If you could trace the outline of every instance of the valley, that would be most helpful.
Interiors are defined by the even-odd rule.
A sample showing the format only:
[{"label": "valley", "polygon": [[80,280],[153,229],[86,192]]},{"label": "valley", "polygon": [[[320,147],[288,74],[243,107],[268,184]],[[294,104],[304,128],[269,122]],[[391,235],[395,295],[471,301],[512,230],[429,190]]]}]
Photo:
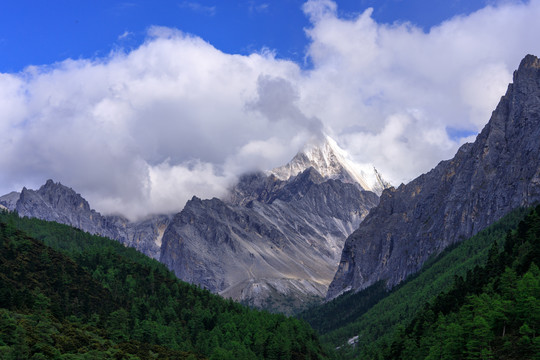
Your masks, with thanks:
[{"label": "valley", "polygon": [[372,165],[356,165],[334,140],[325,136],[306,144],[288,164],[268,171],[250,172],[239,177],[222,198],[203,199],[193,196],[178,213],[154,215],[133,222],[119,215],[101,215],[76,191],[50,179],[37,190],[26,189],[1,196],[0,353],[13,358],[74,358],[95,357],[217,359],[304,359],[537,358],[540,353],[540,270],[540,59],[527,54],[513,75],[513,81],[474,142],[463,144],[452,159],[442,161],[430,171],[395,189]]}]

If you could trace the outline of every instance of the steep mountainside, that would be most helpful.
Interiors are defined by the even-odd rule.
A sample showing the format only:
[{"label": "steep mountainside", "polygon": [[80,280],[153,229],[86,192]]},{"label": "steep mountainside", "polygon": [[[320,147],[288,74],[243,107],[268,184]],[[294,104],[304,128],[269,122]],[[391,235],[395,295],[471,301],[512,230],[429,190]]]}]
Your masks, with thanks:
[{"label": "steep mountainside", "polygon": [[156,216],[137,222],[131,222],[120,216],[104,216],[92,209],[86,200],[72,189],[49,180],[39,190],[35,191],[24,188],[20,194],[12,193],[2,197],[16,204],[10,208],[17,211],[22,216],[33,217],[49,221],[54,221],[79,228],[92,234],[96,234],[117,240],[127,246],[133,247],[151,257],[159,258],[161,239],[166,228],[170,221],[170,217],[165,215]]},{"label": "steep mountainside", "polygon": [[256,174],[243,177],[227,202],[218,199],[204,200],[194,198],[186,204],[184,210],[175,216],[163,237],[162,251],[160,260],[176,273],[179,278],[251,305],[289,312],[291,306],[304,307],[307,301],[323,297],[336,269],[344,240],[358,225],[369,209],[378,203],[377,194],[360,190],[356,184],[347,184],[337,180],[326,180],[312,167],[287,181],[282,181],[271,175]]},{"label": "steep mountainside", "polygon": [[430,255],[440,252],[449,245],[467,238],[481,230],[516,207],[532,205],[540,200],[540,60],[529,54],[522,61],[506,93],[493,113],[489,122],[479,135],[474,143],[463,145],[452,160],[441,162],[437,167],[406,185],[384,191],[377,207],[373,209],[360,226],[346,241],[338,270],[328,292],[327,298],[332,298],[349,289],[357,290],[362,289],[380,280],[386,280],[389,287],[396,285],[409,275],[418,271]]}]

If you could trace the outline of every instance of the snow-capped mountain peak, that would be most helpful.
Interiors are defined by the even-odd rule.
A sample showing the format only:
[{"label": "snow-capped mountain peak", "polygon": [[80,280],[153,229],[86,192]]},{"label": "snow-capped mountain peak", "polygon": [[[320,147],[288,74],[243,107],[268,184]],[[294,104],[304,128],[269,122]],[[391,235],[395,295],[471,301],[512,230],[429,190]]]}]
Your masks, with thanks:
[{"label": "snow-capped mountain peak", "polygon": [[310,167],[312,167],[320,173],[325,179],[336,179],[348,183],[357,183],[365,190],[372,191],[379,195],[390,184],[384,180],[372,164],[359,164],[352,161],[346,151],[339,147],[335,140],[325,135],[323,140],[312,141],[306,144],[302,150],[286,165],[271,170],[270,173],[282,180],[286,180],[296,175]]}]

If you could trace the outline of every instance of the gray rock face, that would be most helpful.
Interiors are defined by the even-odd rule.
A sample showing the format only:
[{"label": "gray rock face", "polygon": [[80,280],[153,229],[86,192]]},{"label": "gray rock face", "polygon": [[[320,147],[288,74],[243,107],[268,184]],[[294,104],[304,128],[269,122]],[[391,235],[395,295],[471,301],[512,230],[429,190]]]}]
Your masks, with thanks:
[{"label": "gray rock face", "polygon": [[132,247],[152,258],[159,260],[161,250],[162,238],[172,218],[172,215],[154,215],[140,221],[132,222],[121,216],[105,216],[107,221],[118,234],[117,238],[111,238],[117,240],[126,246]]},{"label": "gray rock face", "polygon": [[336,269],[344,240],[358,225],[371,208],[378,203],[378,196],[372,192],[362,191],[356,184],[346,184],[336,180],[325,180],[315,169],[311,168],[287,181],[282,181],[271,175],[255,174],[243,177],[233,190],[227,202],[218,199],[202,200],[194,197],[172,221],[164,235],[160,260],[176,273],[179,278],[202,286],[212,291],[255,306],[287,311],[280,302],[296,300],[296,306],[315,297],[323,297]]},{"label": "gray rock face", "polygon": [[2,196],[0,196],[0,210],[2,207],[4,208],[10,211],[11,211],[15,210],[16,204],[20,196],[20,193],[14,191],[10,193]]},{"label": "gray rock face", "polygon": [[280,192],[281,189],[287,185],[287,181],[280,180],[272,174],[268,176],[260,172],[243,175],[238,182],[230,191],[228,197],[223,201],[236,205],[245,205],[253,200],[265,203],[271,203]]},{"label": "gray rock face", "polygon": [[449,245],[472,236],[516,207],[532,205],[540,200],[540,60],[529,54],[522,61],[506,94],[501,100],[490,120],[473,144],[466,144],[461,147],[453,159],[441,162],[433,170],[398,188],[385,190],[381,196],[379,205],[373,209],[359,227],[346,241],[337,273],[328,291],[327,298],[332,298],[349,289],[360,290],[381,279],[386,279],[389,287],[394,286],[419,269],[429,256],[440,252]]},{"label": "gray rock face", "polygon": [[[364,183],[384,184],[375,169],[371,177],[364,172],[355,172],[355,166],[337,146],[331,144],[331,139],[324,144],[323,151],[311,145],[308,163],[293,161],[295,175],[284,180],[273,174],[256,173],[243,176],[224,199],[201,200],[194,197],[177,216],[154,216],[142,221],[131,222],[120,216],[104,216],[92,209],[83,197],[70,188],[50,180],[37,191],[24,188],[21,193],[13,193],[0,197],[0,205],[16,211],[21,215],[71,225],[93,234],[109,237],[163,262],[182,280],[200,285],[214,292],[255,306],[289,313],[294,308],[303,308],[313,301],[323,298],[336,270],[345,239],[355,229],[379,199],[374,192],[366,191],[355,178],[361,178]],[[324,172],[324,177],[312,167],[298,172],[305,164],[314,164]],[[300,153],[294,159],[303,159]]]},{"label": "gray rock face", "polygon": [[[22,216],[32,217],[49,221],[53,221],[72,226],[91,233],[115,239],[127,246],[133,247],[149,256],[158,259],[160,251],[161,239],[171,217],[164,215],[155,216],[139,222],[130,222],[121,216],[104,216],[92,209],[86,200],[72,189],[49,180],[40,189],[36,191],[23,188],[13,208]],[[12,193],[1,198],[14,194]]]}]

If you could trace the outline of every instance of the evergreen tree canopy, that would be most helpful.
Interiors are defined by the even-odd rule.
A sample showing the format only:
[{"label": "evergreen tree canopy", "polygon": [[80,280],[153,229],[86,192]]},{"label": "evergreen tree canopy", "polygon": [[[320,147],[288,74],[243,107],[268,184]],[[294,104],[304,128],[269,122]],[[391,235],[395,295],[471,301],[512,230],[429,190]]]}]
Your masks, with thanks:
[{"label": "evergreen tree canopy", "polygon": [[3,211],[0,215],[0,359],[152,359],[234,359],[320,359],[325,357],[316,334],[307,324],[297,319],[253,310],[194,286],[180,281],[160,263],[114,241],[89,234],[67,226],[35,219],[19,218],[16,214]]}]

